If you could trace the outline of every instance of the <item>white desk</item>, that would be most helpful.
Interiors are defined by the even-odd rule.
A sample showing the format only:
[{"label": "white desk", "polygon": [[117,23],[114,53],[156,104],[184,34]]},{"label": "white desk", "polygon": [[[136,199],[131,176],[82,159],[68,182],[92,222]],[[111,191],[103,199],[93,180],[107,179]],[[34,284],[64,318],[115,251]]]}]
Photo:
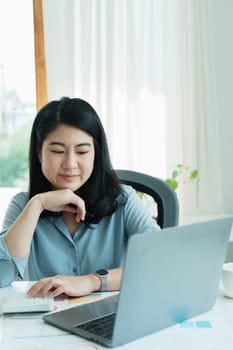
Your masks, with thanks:
[{"label": "white desk", "polygon": [[[227,322],[231,328],[233,333],[233,298],[229,298],[224,296],[220,288],[219,292],[218,293],[217,300],[216,304],[219,309],[221,312],[224,318]],[[232,348],[233,350],[233,346],[232,344]]]},{"label": "white desk", "polygon": [[[233,350],[233,299],[223,297],[220,290],[219,292],[215,308],[208,313],[203,314],[187,323],[186,326],[177,325],[125,345],[116,349],[139,350],[177,350]],[[0,350],[77,350],[106,349],[98,345],[90,342],[44,323],[40,316],[30,316],[26,318],[19,315],[7,316],[0,316]],[[29,283],[25,282],[16,282],[11,289],[16,288],[21,291],[27,289]],[[198,320],[202,324],[208,322],[212,327],[205,327],[197,328]],[[0,290],[0,295],[7,290],[4,288]]]}]

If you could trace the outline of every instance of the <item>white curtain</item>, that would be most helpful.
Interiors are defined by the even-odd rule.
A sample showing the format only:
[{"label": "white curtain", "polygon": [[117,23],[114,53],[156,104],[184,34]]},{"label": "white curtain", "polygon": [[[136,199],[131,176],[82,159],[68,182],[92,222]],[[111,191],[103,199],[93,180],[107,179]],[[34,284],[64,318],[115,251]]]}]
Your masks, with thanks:
[{"label": "white curtain", "polygon": [[108,137],[113,164],[115,168],[133,169],[164,178],[169,176],[172,169],[178,162],[199,169],[199,179],[197,183],[181,185],[179,191],[182,213],[188,214],[199,213],[223,213],[221,158],[219,150],[218,117],[218,102],[216,96],[216,90],[212,11],[213,0],[44,0],[45,29],[49,99],[58,98],[65,95],[72,95],[86,99],[95,107],[103,122]]},{"label": "white curtain", "polygon": [[163,49],[162,34],[163,0],[151,1],[106,0],[100,1],[90,0],[84,1],[75,1],[75,32],[74,45],[75,95],[82,97],[94,104],[102,119],[108,136],[113,163],[115,168],[124,168],[133,169],[159,176],[165,176],[166,159],[165,154],[165,118],[162,70],[163,72]]},{"label": "white curtain", "polygon": [[218,98],[216,92],[216,49],[214,45],[213,0],[181,0],[165,2],[168,6],[166,13],[171,13],[165,25],[166,29],[166,42],[165,49],[169,49],[165,57],[169,59],[165,64],[170,74],[164,79],[167,88],[164,94],[168,97],[167,106],[167,119],[171,127],[167,130],[168,150],[172,150],[172,155],[168,155],[171,164],[175,163],[175,156],[181,163],[196,167],[199,172],[199,179],[197,184],[189,183],[180,186],[179,193],[182,212],[186,214],[196,213],[201,214],[210,214],[223,213],[223,189],[222,168],[220,146],[219,123],[223,121],[219,114]]}]

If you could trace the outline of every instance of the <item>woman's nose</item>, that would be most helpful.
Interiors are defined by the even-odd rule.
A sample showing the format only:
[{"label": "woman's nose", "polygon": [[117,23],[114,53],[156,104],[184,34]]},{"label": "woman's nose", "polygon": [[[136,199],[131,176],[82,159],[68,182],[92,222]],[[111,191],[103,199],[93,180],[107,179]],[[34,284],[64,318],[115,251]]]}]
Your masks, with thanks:
[{"label": "woman's nose", "polygon": [[72,169],[77,167],[78,165],[76,154],[70,153],[68,154],[66,154],[64,159],[63,162],[63,167],[65,168]]}]

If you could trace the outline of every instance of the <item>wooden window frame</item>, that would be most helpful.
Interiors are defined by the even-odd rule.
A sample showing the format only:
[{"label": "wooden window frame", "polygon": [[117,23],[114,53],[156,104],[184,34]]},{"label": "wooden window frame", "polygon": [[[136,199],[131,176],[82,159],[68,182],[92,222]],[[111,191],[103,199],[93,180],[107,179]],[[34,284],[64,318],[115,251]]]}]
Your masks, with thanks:
[{"label": "wooden window frame", "polygon": [[45,49],[44,34],[43,11],[43,7],[42,0],[33,0],[33,7],[34,29],[34,35],[35,57],[35,65],[36,87],[36,105],[38,110],[44,105],[48,102],[47,82],[46,67],[46,60]]}]

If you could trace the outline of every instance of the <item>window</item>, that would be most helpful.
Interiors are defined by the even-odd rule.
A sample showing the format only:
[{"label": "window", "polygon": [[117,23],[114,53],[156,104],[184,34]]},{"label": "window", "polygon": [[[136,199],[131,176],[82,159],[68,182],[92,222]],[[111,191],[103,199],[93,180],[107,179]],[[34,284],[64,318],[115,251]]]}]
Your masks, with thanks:
[{"label": "window", "polygon": [[19,190],[27,187],[28,167],[28,152],[29,134],[36,110],[35,72],[34,43],[33,8],[31,0],[18,1],[18,0],[0,1],[0,109],[0,214],[0,225],[10,198]]}]

